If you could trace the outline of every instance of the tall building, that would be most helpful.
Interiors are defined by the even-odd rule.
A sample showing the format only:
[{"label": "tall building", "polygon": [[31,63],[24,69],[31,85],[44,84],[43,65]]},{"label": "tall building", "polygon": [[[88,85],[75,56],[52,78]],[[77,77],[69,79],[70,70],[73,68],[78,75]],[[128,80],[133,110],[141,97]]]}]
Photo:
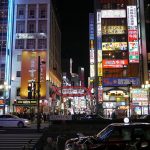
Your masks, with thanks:
[{"label": "tall building", "polygon": [[11,55],[12,47],[11,49],[12,35],[12,25],[13,21],[12,18],[13,14],[12,12],[13,4],[13,0],[0,0],[0,114],[5,113],[5,109],[8,110],[9,102],[10,101],[9,96],[10,84],[11,64]]},{"label": "tall building", "polygon": [[[144,13],[141,11],[144,10],[144,5],[143,1],[139,0],[94,0],[94,23],[90,14],[90,19],[90,44],[90,73],[92,81],[96,87],[95,96],[96,101],[96,105],[102,105],[104,111],[104,115],[110,115],[114,109],[120,113],[126,112],[130,116],[134,110],[139,114],[147,114],[149,109],[148,96],[148,92],[141,89],[141,84],[148,80],[148,65],[146,43]],[[94,33],[92,27],[92,26],[94,26]],[[136,93],[143,93],[140,95]]]},{"label": "tall building", "polygon": [[[14,17],[13,32],[12,55],[12,62],[11,85],[11,111],[15,111],[19,112],[28,111],[30,108],[30,111],[36,112],[37,106],[37,94],[38,88],[40,88],[40,106],[41,111],[47,112],[51,111],[52,98],[50,94],[51,86],[52,85],[60,87],[61,83],[61,50],[60,46],[61,40],[61,34],[53,6],[52,1],[50,0],[14,0]],[[38,83],[40,82],[40,87],[39,87]],[[37,77],[40,75],[40,78]]]}]

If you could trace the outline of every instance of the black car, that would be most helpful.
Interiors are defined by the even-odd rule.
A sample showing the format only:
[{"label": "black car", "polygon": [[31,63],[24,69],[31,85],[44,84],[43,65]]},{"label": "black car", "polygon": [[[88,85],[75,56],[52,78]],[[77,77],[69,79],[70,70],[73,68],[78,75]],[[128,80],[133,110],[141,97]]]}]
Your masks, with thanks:
[{"label": "black car", "polygon": [[110,150],[150,150],[150,123],[143,123],[137,122],[139,123],[114,123],[109,125],[97,134],[98,135],[92,136],[84,136],[67,140],[65,144],[65,150]]}]

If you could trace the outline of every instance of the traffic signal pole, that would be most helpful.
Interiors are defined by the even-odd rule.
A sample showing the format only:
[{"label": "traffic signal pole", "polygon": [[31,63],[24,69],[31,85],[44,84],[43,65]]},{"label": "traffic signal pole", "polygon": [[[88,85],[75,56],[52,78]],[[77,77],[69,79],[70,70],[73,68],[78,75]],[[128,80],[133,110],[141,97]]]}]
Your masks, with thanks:
[{"label": "traffic signal pole", "polygon": [[40,56],[38,56],[38,75],[37,88],[37,132],[40,132],[41,120],[40,107],[40,70],[41,72],[40,67]]}]

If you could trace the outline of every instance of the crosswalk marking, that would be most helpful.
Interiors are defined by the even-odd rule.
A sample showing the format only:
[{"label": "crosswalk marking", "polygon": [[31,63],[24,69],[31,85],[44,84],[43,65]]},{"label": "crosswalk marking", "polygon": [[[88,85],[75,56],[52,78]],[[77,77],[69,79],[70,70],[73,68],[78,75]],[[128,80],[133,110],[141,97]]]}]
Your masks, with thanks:
[{"label": "crosswalk marking", "polygon": [[42,135],[43,134],[38,134],[34,133],[36,134],[0,134],[0,150],[7,150],[20,149],[20,150],[24,148],[24,147],[28,147],[28,148],[32,149],[38,141]]}]

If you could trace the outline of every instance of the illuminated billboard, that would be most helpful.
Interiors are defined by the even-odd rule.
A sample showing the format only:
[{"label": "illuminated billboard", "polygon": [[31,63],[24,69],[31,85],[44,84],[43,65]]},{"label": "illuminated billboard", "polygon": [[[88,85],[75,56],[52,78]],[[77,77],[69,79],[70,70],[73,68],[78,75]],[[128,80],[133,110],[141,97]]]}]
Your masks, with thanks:
[{"label": "illuminated billboard", "polygon": [[127,86],[132,83],[132,86],[140,86],[140,78],[132,77],[130,78],[103,78],[103,86]]},{"label": "illuminated billboard", "polygon": [[139,55],[138,46],[138,42],[129,42],[129,62],[132,63],[139,63]]},{"label": "illuminated billboard", "polygon": [[[41,63],[42,62],[46,62],[46,51],[41,51],[35,50],[37,51],[23,51],[22,54],[22,58],[21,75],[21,87],[20,94],[21,98],[27,98],[28,96],[28,82],[33,81],[36,83],[38,82],[38,56],[40,56]],[[42,63],[40,65],[40,94],[41,98],[45,98],[46,96],[46,64]]]},{"label": "illuminated billboard", "polygon": [[103,68],[122,68],[128,64],[128,60],[127,59],[119,60],[109,60],[103,59],[102,64],[103,64]]},{"label": "illuminated billboard", "polygon": [[132,100],[135,101],[148,101],[148,93],[146,89],[132,89]]},{"label": "illuminated billboard", "polygon": [[89,15],[89,38],[90,40],[94,40],[94,15],[95,14],[91,13]]},{"label": "illuminated billboard", "polygon": [[137,11],[136,6],[127,6],[127,16],[128,28],[129,26],[132,30],[132,26],[133,28],[136,27],[137,27]]},{"label": "illuminated billboard", "polygon": [[95,75],[95,68],[94,64],[90,64],[90,77],[94,77]]},{"label": "illuminated billboard", "polygon": [[101,17],[104,18],[126,18],[126,10],[122,9],[123,10],[119,9],[121,10],[101,10]]},{"label": "illuminated billboard", "polygon": [[101,76],[103,75],[102,72],[103,71],[102,68],[102,36],[101,21],[101,11],[98,11],[97,14],[97,58],[98,62],[97,67],[98,65],[97,70],[98,68],[97,72],[98,74],[96,75]]},{"label": "illuminated billboard", "polygon": [[94,64],[95,60],[94,62],[95,59],[94,58],[94,50],[90,50],[90,64]]},{"label": "illuminated billboard", "polygon": [[133,30],[129,29],[128,32],[128,41],[131,42],[137,42],[138,40],[138,30],[136,28],[135,30],[131,29]]},{"label": "illuminated billboard", "polygon": [[127,6],[127,16],[128,32],[128,39],[129,55],[129,63],[139,63],[139,56],[138,41],[138,37],[137,22],[137,11],[136,6]]},{"label": "illuminated billboard", "polygon": [[126,32],[126,27],[124,26],[102,26],[102,34],[105,34],[103,35],[108,34],[125,34]]},{"label": "illuminated billboard", "polygon": [[127,42],[103,42],[102,45],[102,50],[127,50]]},{"label": "illuminated billboard", "polygon": [[98,63],[98,76],[102,76],[103,75],[102,64],[103,63]]}]

